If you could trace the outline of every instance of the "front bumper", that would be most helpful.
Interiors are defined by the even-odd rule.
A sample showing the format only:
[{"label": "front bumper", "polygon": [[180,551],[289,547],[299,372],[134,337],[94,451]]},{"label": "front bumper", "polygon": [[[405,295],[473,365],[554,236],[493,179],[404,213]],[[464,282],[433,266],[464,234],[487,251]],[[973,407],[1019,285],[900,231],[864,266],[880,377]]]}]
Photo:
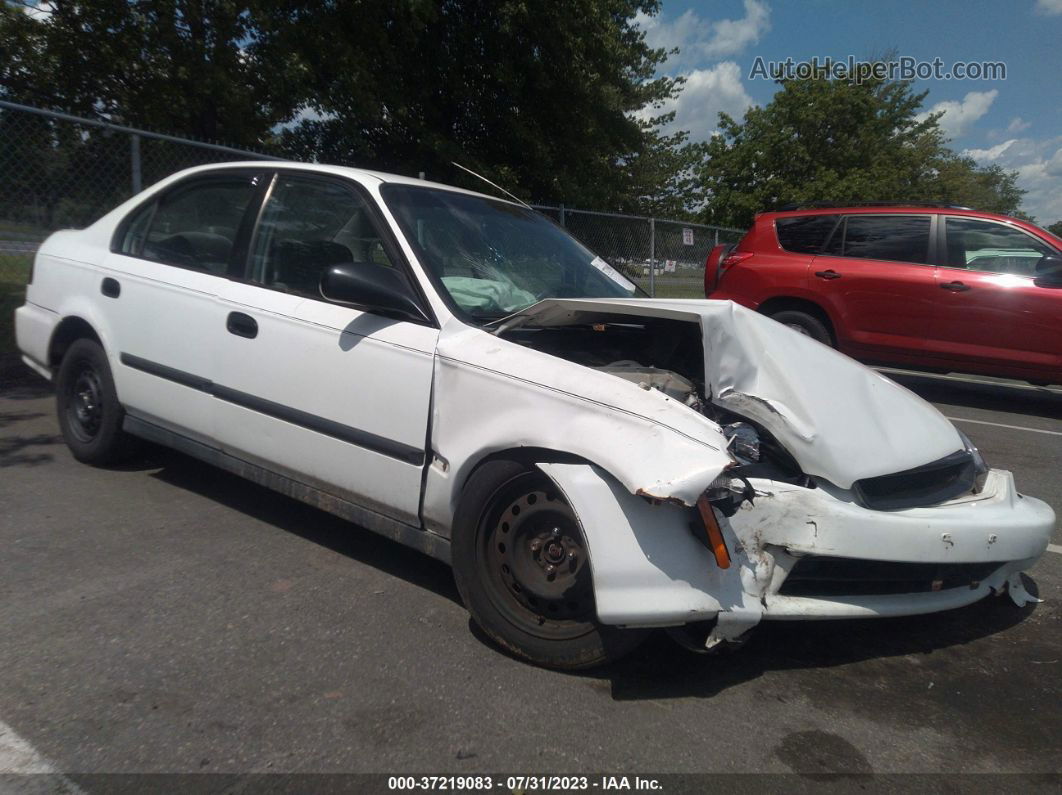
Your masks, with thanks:
[{"label": "front bumper", "polygon": [[[736,638],[763,619],[800,620],[917,615],[960,607],[1005,589],[1019,602],[1029,598],[1021,587],[1020,572],[1033,564],[1046,549],[1055,520],[1053,510],[1041,501],[1018,494],[1009,471],[991,470],[981,491],[937,506],[885,512],[867,509],[820,488],[808,489],[768,480],[751,480],[757,497],[729,519],[718,517],[733,562],[729,569],[720,569],[705,545],[695,536],[699,523],[693,510],[677,505],[652,505],[628,492],[601,469],[584,464],[543,464],[539,466],[557,483],[579,516],[589,549],[599,621],[626,626],[668,626],[718,618],[711,642]],[[999,564],[978,567],[989,574],[958,587],[907,593],[814,594],[791,596],[779,593],[801,556],[815,556],[922,564]]]}]

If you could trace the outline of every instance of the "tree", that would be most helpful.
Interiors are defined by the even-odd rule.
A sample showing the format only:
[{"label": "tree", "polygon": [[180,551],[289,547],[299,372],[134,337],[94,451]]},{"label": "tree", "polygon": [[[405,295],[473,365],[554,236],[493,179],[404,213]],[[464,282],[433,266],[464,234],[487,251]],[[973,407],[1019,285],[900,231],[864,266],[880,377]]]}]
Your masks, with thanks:
[{"label": "tree", "polygon": [[295,158],[378,168],[484,188],[450,163],[455,160],[528,199],[588,207],[677,212],[684,204],[695,156],[683,133],[664,135],[660,128],[671,117],[642,118],[677,92],[682,80],[654,74],[668,53],[649,47],[634,20],[637,13],[657,14],[659,0],[586,0],[574,4],[545,0],[141,0],[54,0],[30,17],[22,9],[42,5],[36,0],[0,0],[0,97],[176,134],[252,148],[271,148]]},{"label": "tree", "polygon": [[52,0],[48,3],[3,1],[0,5],[0,98],[197,138],[252,147],[267,139],[276,123],[292,118],[300,98],[292,93],[291,60],[272,50],[268,59],[261,57],[253,7],[235,0]]},{"label": "tree", "polygon": [[927,93],[914,93],[909,82],[868,79],[860,82],[822,77],[779,80],[780,89],[766,106],[747,110],[742,123],[720,113],[720,133],[706,144],[698,175],[706,197],[702,215],[707,222],[749,226],[756,213],[789,203],[927,200],[946,201],[1004,213],[1017,213],[1023,192],[1015,186],[1016,175],[994,166],[980,169],[973,160],[948,150],[937,122],[940,114],[918,119],[918,113]]},{"label": "tree", "polygon": [[649,48],[633,21],[637,12],[657,13],[656,0],[596,0],[564,4],[540,0],[460,0],[340,3],[324,6],[310,1],[282,3],[260,20],[268,50],[294,54],[308,87],[307,102],[315,114],[280,136],[284,149],[299,158],[314,152],[321,160],[372,166],[482,188],[482,184],[450,164],[455,160],[527,199],[572,205],[632,210],[673,201],[687,150],[684,135],[666,136],[658,132],[666,116],[641,122],[633,114],[673,96],[681,81],[653,75],[667,53]]},{"label": "tree", "polygon": [[1046,229],[1057,237],[1062,238],[1062,220],[1061,220],[1046,227]]}]

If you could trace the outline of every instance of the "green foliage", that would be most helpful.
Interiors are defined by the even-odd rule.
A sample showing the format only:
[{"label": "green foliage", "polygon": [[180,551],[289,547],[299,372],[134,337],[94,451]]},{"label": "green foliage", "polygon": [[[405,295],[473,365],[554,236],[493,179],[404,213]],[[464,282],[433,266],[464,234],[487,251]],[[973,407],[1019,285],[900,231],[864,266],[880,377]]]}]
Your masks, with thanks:
[{"label": "green foliage", "polygon": [[664,136],[658,131],[667,116],[645,123],[633,115],[672,96],[682,81],[655,75],[667,53],[649,48],[633,21],[637,12],[658,13],[659,0],[588,0],[574,4],[545,0],[249,0],[57,0],[32,20],[16,2],[0,0],[0,97],[176,134],[252,148],[271,148],[296,158],[377,168],[483,187],[450,164],[457,160],[527,199],[583,206],[679,211],[695,158],[683,134]]},{"label": "green foliage", "polygon": [[779,80],[780,89],[766,106],[750,108],[741,123],[721,113],[721,134],[706,143],[698,177],[706,196],[702,217],[706,222],[749,226],[756,213],[789,203],[926,200],[951,202],[1009,214],[1017,213],[1023,192],[1015,186],[1016,175],[995,166],[980,169],[973,160],[950,151],[937,124],[938,116],[916,119],[926,93],[915,94],[907,82],[871,80],[859,83],[817,77],[800,80]]},{"label": "green foliage", "polygon": [[340,3],[324,6],[310,1],[282,4],[262,21],[268,50],[288,53],[297,59],[308,90],[307,103],[323,118],[307,119],[280,137],[284,150],[299,158],[312,153],[325,162],[356,163],[481,188],[482,184],[450,164],[456,160],[524,198],[580,206],[638,209],[663,200],[678,189],[671,181],[681,161],[685,135],[667,137],[655,132],[660,123],[641,123],[630,114],[672,96],[680,83],[672,78],[653,76],[666,54],[649,48],[632,20],[638,11],[656,13],[658,2],[647,0],[596,0],[564,4],[541,0],[470,0]]},{"label": "green foliage", "polygon": [[93,117],[103,116],[122,123],[208,140],[223,140],[248,145],[263,139],[276,124],[291,116],[299,100],[291,85],[290,60],[275,52],[267,60],[259,56],[256,27],[250,4],[233,0],[52,0],[48,13],[40,12],[33,18],[22,12],[20,3],[6,3],[0,10],[0,95],[7,99]]},{"label": "green foliage", "polygon": [[1062,238],[1062,219],[1046,227],[1046,229],[1057,237]]}]

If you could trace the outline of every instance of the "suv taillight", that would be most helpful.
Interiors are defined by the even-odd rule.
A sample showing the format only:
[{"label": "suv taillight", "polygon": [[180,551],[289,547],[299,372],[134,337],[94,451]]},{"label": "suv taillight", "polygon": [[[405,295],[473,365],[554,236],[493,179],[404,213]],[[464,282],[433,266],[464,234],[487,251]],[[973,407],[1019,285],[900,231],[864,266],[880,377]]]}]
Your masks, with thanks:
[{"label": "suv taillight", "polygon": [[750,256],[750,253],[738,252],[733,252],[733,244],[720,244],[712,249],[706,261],[704,280],[705,296],[709,297],[717,288],[721,279],[727,268],[742,261]]},{"label": "suv taillight", "polygon": [[725,271],[726,269],[742,262],[753,256],[752,252],[732,252],[725,257],[720,264],[720,269]]}]

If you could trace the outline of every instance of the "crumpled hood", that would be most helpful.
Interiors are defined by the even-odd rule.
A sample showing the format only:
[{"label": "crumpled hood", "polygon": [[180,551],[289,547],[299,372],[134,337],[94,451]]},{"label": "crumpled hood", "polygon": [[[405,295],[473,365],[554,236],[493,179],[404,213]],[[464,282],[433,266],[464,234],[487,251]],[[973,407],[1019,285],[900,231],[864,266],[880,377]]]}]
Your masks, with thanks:
[{"label": "crumpled hood", "polygon": [[[762,315],[728,301],[661,299],[554,299],[542,301],[500,322],[500,327],[561,326],[642,317],[659,317],[698,323],[701,329],[705,356],[706,399],[764,426],[786,447],[807,474],[819,476],[846,490],[857,480],[907,470],[941,458],[963,448],[963,441],[954,427],[936,408],[896,383],[844,355]],[[673,411],[689,411],[684,406],[674,405]]]}]

